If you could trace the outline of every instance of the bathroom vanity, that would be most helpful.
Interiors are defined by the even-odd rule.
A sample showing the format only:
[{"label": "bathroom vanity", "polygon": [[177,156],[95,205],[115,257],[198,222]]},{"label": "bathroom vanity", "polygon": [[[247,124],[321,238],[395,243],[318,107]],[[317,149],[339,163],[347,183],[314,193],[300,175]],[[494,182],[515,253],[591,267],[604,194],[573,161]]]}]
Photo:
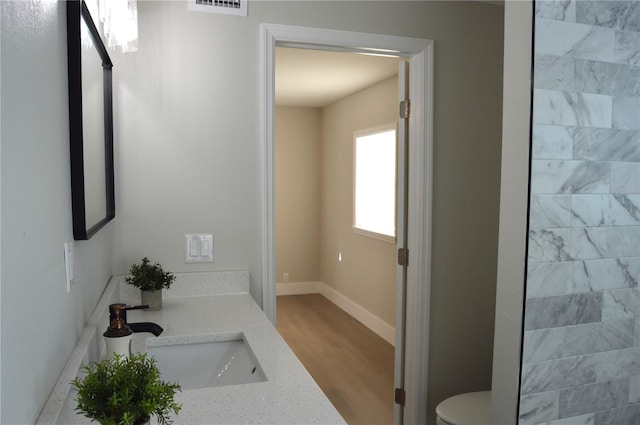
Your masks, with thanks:
[{"label": "bathroom vanity", "polygon": [[[182,404],[182,410],[174,418],[174,424],[344,424],[345,422],[281,337],[248,292],[249,286],[249,274],[246,270],[202,273],[176,273],[176,282],[165,294],[162,311],[133,310],[128,313],[128,322],[155,322],[165,329],[158,338],[146,333],[135,334],[132,341],[132,350],[175,354],[164,350],[189,350],[194,347],[214,346],[218,342],[233,342],[244,347],[247,358],[257,362],[254,379],[223,382],[186,385],[176,396],[176,401]],[[79,374],[81,367],[106,356],[106,350],[102,335],[108,324],[108,305],[115,302],[139,304],[139,292],[125,284],[124,277],[115,277],[111,281],[82,334],[37,422],[41,424],[75,424],[90,423],[89,419],[75,413],[75,390],[68,383]]]}]

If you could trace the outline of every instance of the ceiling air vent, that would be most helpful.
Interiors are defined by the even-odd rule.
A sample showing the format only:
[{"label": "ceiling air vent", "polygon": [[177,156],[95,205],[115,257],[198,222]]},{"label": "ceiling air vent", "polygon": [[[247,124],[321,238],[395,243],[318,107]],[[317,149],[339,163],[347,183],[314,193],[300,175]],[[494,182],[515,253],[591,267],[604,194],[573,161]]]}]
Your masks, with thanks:
[{"label": "ceiling air vent", "polygon": [[188,0],[188,9],[194,11],[226,14],[228,14],[243,16],[247,16],[247,6],[248,0]]}]

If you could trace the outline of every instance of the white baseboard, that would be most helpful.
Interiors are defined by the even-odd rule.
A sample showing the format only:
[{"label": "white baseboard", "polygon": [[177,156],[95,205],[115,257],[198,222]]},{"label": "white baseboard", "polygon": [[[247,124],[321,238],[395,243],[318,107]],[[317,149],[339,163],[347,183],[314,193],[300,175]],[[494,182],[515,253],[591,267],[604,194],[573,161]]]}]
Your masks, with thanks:
[{"label": "white baseboard", "polygon": [[321,294],[346,312],[393,346],[395,346],[395,328],[391,326],[361,306],[325,284],[322,284],[321,290]]},{"label": "white baseboard", "polygon": [[277,295],[295,295],[319,293],[346,312],[393,346],[395,346],[395,328],[391,326],[361,306],[322,282],[291,282],[287,283],[277,283]]}]

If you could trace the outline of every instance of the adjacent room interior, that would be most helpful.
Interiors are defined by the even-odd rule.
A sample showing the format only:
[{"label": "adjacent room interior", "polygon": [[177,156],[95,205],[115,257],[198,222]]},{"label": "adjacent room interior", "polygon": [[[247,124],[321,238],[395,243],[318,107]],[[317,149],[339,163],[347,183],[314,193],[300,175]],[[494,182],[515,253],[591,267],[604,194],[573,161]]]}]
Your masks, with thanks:
[{"label": "adjacent room interior", "polygon": [[[380,161],[371,160],[376,174],[380,174],[385,162],[396,163],[395,135],[398,91],[397,86],[398,58],[329,51],[278,47],[276,51],[276,79],[275,154],[277,309],[278,330],[349,423],[391,423],[393,419],[393,354],[396,289],[396,252],[395,237],[360,230],[355,224],[355,135],[393,129],[393,153]],[[395,190],[386,200],[395,214]],[[354,319],[347,311],[360,317],[368,327]],[[395,232],[395,216],[391,215],[392,228],[387,233]],[[395,167],[389,183],[396,186]],[[379,184],[375,198],[383,198]],[[370,214],[380,209],[369,207]]]}]

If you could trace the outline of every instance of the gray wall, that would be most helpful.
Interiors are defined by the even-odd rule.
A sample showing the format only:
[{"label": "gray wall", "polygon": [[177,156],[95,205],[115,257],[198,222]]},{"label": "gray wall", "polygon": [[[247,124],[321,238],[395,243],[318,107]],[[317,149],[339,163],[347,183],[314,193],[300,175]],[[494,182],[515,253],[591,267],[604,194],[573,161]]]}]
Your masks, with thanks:
[{"label": "gray wall", "polygon": [[640,1],[600,2],[572,1],[565,4],[558,2],[538,2],[536,7],[532,168],[529,242],[521,396],[520,424],[533,424],[567,418],[572,423],[615,424],[636,423],[640,413],[640,370],[637,365],[640,349],[640,196]]},{"label": "gray wall", "polygon": [[275,215],[276,241],[276,282],[283,282],[283,273],[289,273],[290,282],[317,282],[321,280],[320,251],[321,170],[320,154],[321,148],[321,108],[314,108],[283,106],[277,106],[275,114]]},{"label": "gray wall", "polygon": [[90,240],[75,242],[75,288],[67,295],[64,259],[64,242],[73,240],[71,215],[65,2],[35,1],[2,1],[0,5],[2,30],[1,47],[1,103],[2,119],[1,172],[2,232],[1,309],[2,409],[0,422],[8,424],[27,424],[35,421],[89,316],[111,276],[112,233],[117,221],[110,223]]}]

